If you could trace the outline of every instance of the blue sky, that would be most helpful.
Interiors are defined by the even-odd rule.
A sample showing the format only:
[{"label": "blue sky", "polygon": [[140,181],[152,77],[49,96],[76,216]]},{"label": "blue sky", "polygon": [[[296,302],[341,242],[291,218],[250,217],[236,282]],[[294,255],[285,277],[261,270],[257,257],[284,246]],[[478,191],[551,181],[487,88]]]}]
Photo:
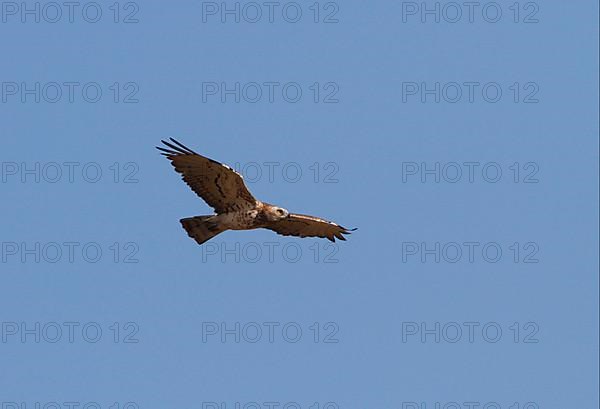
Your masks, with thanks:
[{"label": "blue sky", "polygon": [[[89,407],[150,408],[268,408],[271,401],[289,409],[476,407],[501,408],[597,408],[598,404],[598,4],[590,0],[571,5],[560,1],[477,3],[473,9],[450,2],[310,2],[238,3],[233,2],[147,1],[66,5],[3,2],[0,23],[1,80],[0,131],[2,135],[1,268],[0,401],[5,406],[76,402]],[[322,240],[280,237],[269,231],[226,232],[200,247],[181,230],[179,218],[212,213],[153,147],[171,135],[198,152],[242,170],[254,195],[298,213],[314,214],[359,230],[335,247]]]}]

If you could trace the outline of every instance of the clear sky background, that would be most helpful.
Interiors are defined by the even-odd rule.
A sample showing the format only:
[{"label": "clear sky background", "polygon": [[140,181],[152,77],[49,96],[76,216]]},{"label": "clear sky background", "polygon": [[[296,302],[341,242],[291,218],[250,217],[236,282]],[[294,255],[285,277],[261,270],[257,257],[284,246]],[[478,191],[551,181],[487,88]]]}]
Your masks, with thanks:
[{"label": "clear sky background", "polygon": [[[298,2],[302,15],[295,24],[295,4],[277,3],[271,23],[266,5],[256,23],[256,7],[240,5],[240,23],[231,14],[222,22],[218,3],[191,1],[99,2],[102,13],[97,23],[95,6],[78,3],[69,22],[69,8],[39,3],[39,22],[18,3],[3,2],[0,29],[1,80],[0,131],[2,142],[0,304],[0,402],[32,405],[36,402],[96,402],[102,408],[213,408],[208,402],[249,409],[275,401],[288,408],[336,409],[466,407],[473,401],[491,408],[597,408],[598,399],[598,5],[596,1],[496,3],[502,14],[484,2],[459,17],[453,4],[438,3],[440,16],[421,14],[422,2]],[[334,248],[324,240],[285,238],[268,231],[226,232],[201,247],[186,236],[178,219],[212,212],[185,184],[153,147],[170,135],[211,158],[241,167],[255,196],[293,211],[321,216],[359,230]],[[234,88],[239,83],[239,98],[221,90]],[[267,83],[276,83],[271,103]]]}]

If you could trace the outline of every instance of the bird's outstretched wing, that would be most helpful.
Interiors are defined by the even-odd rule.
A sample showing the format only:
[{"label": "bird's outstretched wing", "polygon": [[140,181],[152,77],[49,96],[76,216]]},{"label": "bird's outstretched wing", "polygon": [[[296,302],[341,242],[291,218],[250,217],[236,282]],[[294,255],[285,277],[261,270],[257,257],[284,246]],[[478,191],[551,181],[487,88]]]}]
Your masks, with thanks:
[{"label": "bird's outstretched wing", "polygon": [[214,208],[217,213],[223,213],[241,210],[247,208],[253,208],[257,202],[245,185],[241,175],[228,166],[198,154],[170,137],[170,142],[160,141],[169,148],[157,147],[171,162],[177,172],[182,173],[182,178],[188,186],[210,206]]},{"label": "bird's outstretched wing", "polygon": [[335,243],[335,238],[342,240],[346,240],[343,234],[348,234],[357,229],[347,229],[335,223],[322,219],[308,215],[294,214],[289,214],[288,217],[271,223],[266,228],[284,236],[315,237],[326,238]]}]

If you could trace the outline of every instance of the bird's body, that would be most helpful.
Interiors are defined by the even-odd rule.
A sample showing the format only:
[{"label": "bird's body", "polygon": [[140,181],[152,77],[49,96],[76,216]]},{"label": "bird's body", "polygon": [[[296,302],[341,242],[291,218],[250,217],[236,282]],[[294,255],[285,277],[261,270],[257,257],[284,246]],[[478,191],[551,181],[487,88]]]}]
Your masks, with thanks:
[{"label": "bird's body", "polygon": [[289,213],[286,209],[256,200],[244,185],[242,176],[228,166],[198,154],[171,138],[171,142],[162,141],[169,149],[157,147],[171,161],[177,172],[181,173],[184,181],[215,210],[216,214],[212,215],[191,217],[179,220],[190,236],[200,245],[225,230],[248,230],[260,228],[270,229],[281,235],[290,235],[302,237],[318,237],[327,238],[332,241],[336,239],[345,240],[342,234],[350,234],[349,230],[332,222],[311,216]]},{"label": "bird's body", "polygon": [[220,214],[216,214],[207,219],[222,226],[225,230],[248,230],[267,227],[269,222],[277,219],[277,215],[276,211],[277,207],[258,201],[255,208],[239,210]]}]

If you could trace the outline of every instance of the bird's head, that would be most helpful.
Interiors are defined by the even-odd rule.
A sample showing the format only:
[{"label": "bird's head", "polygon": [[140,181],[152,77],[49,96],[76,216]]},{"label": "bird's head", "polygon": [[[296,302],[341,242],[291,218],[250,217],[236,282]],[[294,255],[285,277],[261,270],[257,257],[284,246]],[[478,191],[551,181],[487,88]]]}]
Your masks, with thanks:
[{"label": "bird's head", "polygon": [[280,207],[273,206],[270,213],[274,221],[283,219],[289,216],[289,212],[285,209]]}]

